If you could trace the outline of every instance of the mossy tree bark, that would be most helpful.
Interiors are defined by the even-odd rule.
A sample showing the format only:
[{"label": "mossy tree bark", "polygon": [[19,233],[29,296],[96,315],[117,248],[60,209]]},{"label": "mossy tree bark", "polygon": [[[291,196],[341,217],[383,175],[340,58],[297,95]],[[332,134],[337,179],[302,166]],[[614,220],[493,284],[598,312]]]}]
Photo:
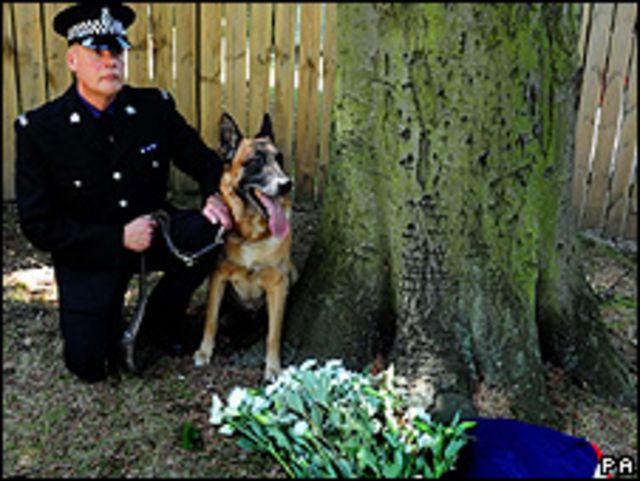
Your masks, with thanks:
[{"label": "mossy tree bark", "polygon": [[480,383],[507,388],[515,415],[534,422],[552,422],[555,417],[546,393],[543,365],[545,356],[603,394],[633,401],[626,369],[608,341],[594,297],[580,271],[571,219],[569,196],[580,67],[577,49],[581,5],[467,4],[340,4],[338,13],[338,79],[333,115],[335,129],[320,232],[302,277],[290,295],[285,330],[285,342],[299,346],[295,359],[339,357],[358,369],[370,361],[381,345],[399,372],[424,391],[427,402],[434,410],[449,404],[462,408]]}]

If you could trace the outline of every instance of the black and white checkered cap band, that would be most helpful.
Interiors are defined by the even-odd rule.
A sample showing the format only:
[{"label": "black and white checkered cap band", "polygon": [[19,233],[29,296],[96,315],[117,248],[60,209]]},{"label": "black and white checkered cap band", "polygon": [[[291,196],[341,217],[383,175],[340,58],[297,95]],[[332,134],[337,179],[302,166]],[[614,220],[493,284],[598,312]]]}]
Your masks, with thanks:
[{"label": "black and white checkered cap band", "polygon": [[103,7],[100,19],[86,20],[75,25],[68,29],[67,36],[68,41],[83,38],[90,35],[125,35],[126,32],[121,21],[114,19],[109,12],[108,7]]}]

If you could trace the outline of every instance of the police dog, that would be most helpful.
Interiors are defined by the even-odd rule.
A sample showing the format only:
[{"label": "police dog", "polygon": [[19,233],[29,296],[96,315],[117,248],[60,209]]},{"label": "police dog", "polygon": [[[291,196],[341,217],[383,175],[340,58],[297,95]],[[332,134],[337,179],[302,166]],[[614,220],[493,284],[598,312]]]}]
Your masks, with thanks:
[{"label": "police dog", "polygon": [[259,133],[253,138],[244,138],[234,119],[224,112],[220,121],[220,152],[225,162],[225,170],[220,181],[220,193],[232,214],[234,225],[226,237],[223,256],[211,276],[203,340],[198,351],[193,354],[196,367],[208,364],[214,348],[220,307],[227,284],[231,284],[236,297],[245,309],[256,310],[261,308],[266,297],[268,317],[268,333],[266,341],[266,362],[264,377],[267,381],[275,380],[280,371],[280,343],[285,304],[290,283],[295,281],[297,274],[291,259],[290,201],[287,196],[292,187],[292,181],[283,170],[281,154],[275,145],[270,116],[265,114]]}]

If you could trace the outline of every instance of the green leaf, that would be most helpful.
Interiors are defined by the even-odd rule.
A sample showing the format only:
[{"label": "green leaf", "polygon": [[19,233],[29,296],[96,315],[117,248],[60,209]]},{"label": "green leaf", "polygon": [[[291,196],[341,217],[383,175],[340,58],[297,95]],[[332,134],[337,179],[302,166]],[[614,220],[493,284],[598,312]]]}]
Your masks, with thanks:
[{"label": "green leaf", "polygon": [[299,394],[294,392],[288,392],[285,397],[285,400],[289,407],[298,412],[304,414],[305,411],[303,402]]},{"label": "green leaf", "polygon": [[264,414],[254,413],[253,416],[253,418],[257,420],[260,424],[264,425],[268,425],[270,420],[269,416]]},{"label": "green leaf", "polygon": [[247,419],[246,425],[254,432],[254,434],[260,437],[263,435],[262,429],[258,423],[254,421],[254,419],[251,418]]},{"label": "green leaf", "polygon": [[277,428],[271,427],[267,429],[268,434],[274,438],[278,446],[286,450],[290,451],[292,448],[291,444],[286,435],[285,435]]},{"label": "green leaf", "polygon": [[402,470],[403,466],[403,456],[402,451],[396,450],[394,453],[394,462],[391,464],[386,464],[383,469],[383,473],[382,473],[385,478],[395,478],[399,476]]},{"label": "green leaf", "polygon": [[434,472],[432,470],[428,463],[425,463],[423,471],[424,478],[428,479],[435,478]]},{"label": "green leaf", "polygon": [[460,411],[456,411],[456,412],[452,421],[451,424],[452,425],[454,426],[457,425],[460,419]]},{"label": "green leaf", "polygon": [[354,472],[352,467],[350,463],[348,462],[343,458],[339,458],[336,463],[342,477],[352,477],[354,476]]},{"label": "green leaf", "polygon": [[427,423],[423,421],[416,419],[414,419],[413,423],[415,427],[424,432],[430,433],[430,435],[433,431],[431,426]]},{"label": "green leaf", "polygon": [[359,466],[363,469],[367,467],[371,467],[377,474],[378,469],[376,459],[374,455],[368,447],[362,447],[358,452],[357,458],[359,462]]},{"label": "green leaf", "polygon": [[236,443],[239,447],[247,451],[252,452],[258,451],[260,450],[258,446],[253,442],[247,438],[246,437],[242,437],[237,440]]},{"label": "green leaf", "polygon": [[444,455],[445,459],[455,459],[455,458],[462,447],[466,444],[464,440],[455,439],[449,443],[445,450]]},{"label": "green leaf", "polygon": [[474,421],[464,421],[459,425],[459,429],[463,430],[467,430],[472,428],[476,426],[477,423]]},{"label": "green leaf", "polygon": [[181,446],[185,449],[190,451],[194,451],[203,449],[204,445],[201,432],[199,429],[193,426],[191,422],[185,422],[181,428]]},{"label": "green leaf", "polygon": [[322,427],[322,414],[320,410],[317,406],[313,405],[312,404],[311,411],[311,420],[312,420],[314,424],[320,428]]}]

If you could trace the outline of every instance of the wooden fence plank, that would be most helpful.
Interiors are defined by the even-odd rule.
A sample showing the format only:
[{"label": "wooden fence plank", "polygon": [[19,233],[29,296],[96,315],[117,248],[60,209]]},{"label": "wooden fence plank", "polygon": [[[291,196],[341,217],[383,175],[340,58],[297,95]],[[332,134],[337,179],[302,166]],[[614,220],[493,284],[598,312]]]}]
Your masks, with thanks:
[{"label": "wooden fence plank", "polygon": [[194,3],[180,3],[175,6],[176,26],[176,44],[175,48],[176,56],[176,101],[178,109],[190,125],[197,129],[198,123],[196,108],[196,66],[195,62],[196,56],[196,8]]},{"label": "wooden fence plank", "polygon": [[[196,46],[196,3],[178,3],[175,7],[176,40],[175,51],[176,72],[175,85],[175,92],[177,109],[184,117],[189,125],[198,130],[197,99],[196,66],[195,61],[197,57]],[[198,192],[198,186],[196,182],[182,172],[175,170],[173,186],[181,192]]]},{"label": "wooden fence plank", "polygon": [[324,42],[322,50],[323,60],[323,69],[322,76],[323,80],[322,117],[320,124],[320,152],[318,170],[317,186],[318,196],[322,195],[328,172],[329,152],[329,139],[331,123],[331,113],[333,101],[333,90],[335,81],[336,65],[336,44],[337,4],[333,3],[327,3],[325,13],[325,23]]},{"label": "wooden fence plank", "polygon": [[253,135],[259,130],[264,114],[269,111],[269,74],[271,65],[272,35],[272,3],[251,3],[250,35],[250,73],[249,96],[249,115],[248,134]]},{"label": "wooden fence plank", "polygon": [[[168,89],[174,96],[181,112],[211,146],[217,147],[218,121],[222,109],[230,111],[247,135],[255,133],[263,112],[269,109],[269,57],[272,47],[275,59],[275,96],[272,109],[276,141],[284,156],[286,170],[296,177],[296,198],[301,201],[321,194],[329,166],[329,143],[335,71],[335,4],[251,4],[249,92],[247,88],[247,4],[180,4],[159,3],[131,4],[138,16],[128,34],[133,47],[128,53],[128,83],[135,85],[152,85]],[[610,184],[609,201],[606,205],[604,233],[611,236],[635,236],[637,209],[635,177],[637,160],[636,61],[634,53],[632,63],[622,61],[625,46],[634,35],[630,25],[635,21],[636,11],[631,5],[586,3],[578,48],[585,58],[585,72],[581,92],[581,102],[576,132],[576,162],[572,189],[574,203],[581,218],[586,214],[585,201],[597,193],[600,177]],[[4,43],[3,130],[5,141],[3,149],[4,199],[13,199],[13,121],[19,112],[41,105],[46,99],[61,95],[71,79],[64,58],[66,42],[53,32],[51,24],[55,13],[71,3],[16,3],[3,6]],[[598,161],[606,165],[606,150],[613,150],[612,134],[598,139],[600,151],[594,161],[594,174],[587,185],[595,115],[600,99],[605,101],[600,132],[616,119],[614,105],[622,102],[624,106],[614,170],[609,178],[609,168],[598,169]],[[294,91],[296,11],[301,8],[300,87],[297,103]],[[602,98],[602,82],[608,52],[612,52],[606,79],[607,90]],[[325,24],[320,65],[320,27],[323,14]],[[271,46],[271,19],[275,16],[275,45]],[[622,66],[628,64],[631,70],[627,76],[620,75]],[[8,38],[12,31],[6,28],[13,20],[16,38]],[[148,79],[148,62],[153,61],[152,81]],[[323,87],[321,101],[317,88],[320,74]],[[151,58],[146,57],[147,41],[153,48]],[[12,60],[21,63],[15,71],[10,70]],[[222,74],[226,68],[226,87],[222,88]],[[175,21],[177,38],[174,47],[173,26]],[[146,17],[147,4],[151,7],[151,17]],[[629,86],[623,87],[624,77],[629,78]],[[178,76],[174,79],[174,60]]]},{"label": "wooden fence plank", "polygon": [[3,30],[3,134],[3,200],[15,199],[14,177],[15,173],[15,145],[14,122],[18,114],[17,90],[16,75],[15,40],[13,34],[12,11],[12,4],[2,3]]},{"label": "wooden fence plank", "polygon": [[583,13],[582,17],[581,30],[578,47],[578,52],[579,58],[584,60],[584,57],[586,46],[587,37],[590,23],[591,15],[592,4],[587,2],[583,2]]},{"label": "wooden fence plank", "polygon": [[296,125],[296,176],[296,199],[304,202],[313,200],[314,194],[314,184],[315,166],[318,155],[317,147],[318,143],[317,120],[319,61],[320,25],[320,4],[304,3],[301,6],[301,35],[299,69],[300,83],[298,93],[298,103]]},{"label": "wooden fence plank", "polygon": [[46,71],[46,81],[47,99],[50,100],[63,94],[71,84],[72,80],[72,75],[69,68],[66,63],[67,41],[60,35],[55,32],[53,28],[53,20],[56,14],[62,10],[72,5],[72,3],[44,3],[44,42],[46,53],[45,67]]},{"label": "wooden fence plank", "polygon": [[634,45],[631,51],[631,65],[629,71],[625,72],[624,80],[627,84],[623,97],[622,107],[623,111],[621,133],[616,161],[616,165],[611,184],[611,194],[608,205],[608,213],[605,223],[605,235],[609,237],[616,237],[625,235],[624,218],[628,210],[628,197],[629,185],[632,180],[634,151],[637,145],[637,49],[637,41],[634,36]]},{"label": "wooden fence plank", "polygon": [[592,166],[591,184],[588,189],[584,216],[581,225],[585,228],[601,229],[603,224],[609,180],[609,175],[614,143],[618,127],[618,118],[621,106],[621,97],[624,80],[624,73],[627,67],[631,46],[631,33],[635,23],[636,5],[630,4],[618,3],[616,13],[608,66],[605,78],[605,87],[601,121],[597,133],[598,137],[595,155]]},{"label": "wooden fence plank", "polygon": [[133,3],[129,5],[136,12],[136,19],[127,32],[127,37],[131,45],[127,53],[127,83],[134,86],[147,86],[151,85],[149,73],[149,28],[148,3]]},{"label": "wooden fence plank", "polygon": [[214,148],[218,147],[218,135],[219,121],[222,110],[221,87],[221,13],[222,7],[220,3],[204,3],[199,5],[200,9],[200,131],[205,143]]},{"label": "wooden fence plank", "polygon": [[45,71],[43,51],[43,34],[41,26],[41,5],[37,3],[25,3],[14,9],[14,19],[19,28],[16,29],[16,43],[18,63],[18,81],[20,85],[20,90],[19,110],[24,111],[38,107],[46,101],[45,80]]},{"label": "wooden fence plank", "polygon": [[613,5],[598,3],[592,10],[591,24],[587,52],[587,62],[584,69],[577,126],[576,130],[574,172],[572,183],[572,201],[578,222],[582,219],[587,187],[586,183],[589,170],[589,159],[594,131],[595,114],[600,96],[602,73],[605,67],[606,56],[608,49],[611,20],[613,13]]},{"label": "wooden fence plank", "polygon": [[241,130],[245,133],[247,132],[246,90],[246,77],[247,33],[246,24],[247,12],[245,3],[227,3],[226,8],[227,34],[226,41],[226,91],[227,111],[233,116]]},{"label": "wooden fence plank", "polygon": [[291,175],[295,174],[292,156],[293,149],[294,109],[294,94],[295,37],[296,5],[288,3],[275,3],[275,10],[275,74],[274,127],[276,142],[284,158],[284,169]]},{"label": "wooden fence plank", "polygon": [[637,145],[634,155],[634,167],[633,174],[631,177],[633,183],[630,187],[629,194],[629,206],[626,219],[626,233],[625,237],[628,239],[635,239],[637,242],[637,218],[638,214],[637,205],[638,201],[637,197],[638,193],[637,191],[638,187],[637,182]]},{"label": "wooden fence plank", "polygon": [[165,89],[172,93],[175,92],[173,79],[172,64],[172,37],[173,15],[174,4],[168,3],[151,3],[151,12],[153,43],[153,84],[157,87]]}]

